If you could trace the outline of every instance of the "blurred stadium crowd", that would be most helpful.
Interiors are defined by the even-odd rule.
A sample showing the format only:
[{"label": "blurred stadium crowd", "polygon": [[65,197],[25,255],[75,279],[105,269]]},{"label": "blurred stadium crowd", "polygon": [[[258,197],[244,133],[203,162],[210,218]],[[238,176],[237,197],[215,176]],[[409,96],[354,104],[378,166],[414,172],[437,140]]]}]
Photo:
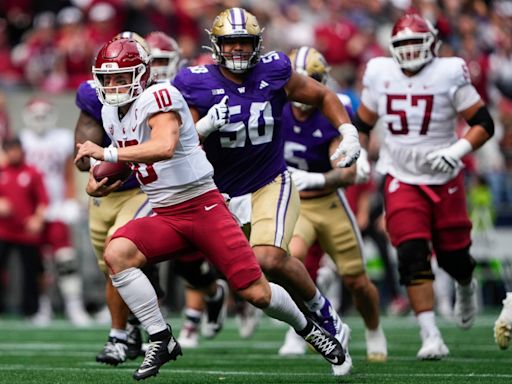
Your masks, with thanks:
[{"label": "blurred stadium crowd", "polygon": [[[134,31],[143,36],[154,30],[162,31],[175,38],[181,48],[182,56],[191,64],[207,62],[210,57],[202,47],[208,44],[208,36],[204,31],[219,12],[228,7],[241,6],[251,11],[265,28],[263,43],[266,51],[273,50],[288,51],[293,48],[305,45],[316,47],[323,54],[332,68],[331,74],[342,92],[350,96],[354,110],[358,107],[362,73],[369,58],[389,55],[388,48],[391,28],[395,20],[410,8],[415,8],[438,29],[442,43],[440,56],[459,56],[466,60],[472,81],[488,106],[495,120],[496,134],[481,150],[466,162],[469,187],[468,199],[476,220],[480,220],[484,232],[495,226],[512,226],[512,1],[504,0],[243,0],[44,0],[1,0],[0,5],[0,136],[9,129],[15,132],[22,128],[10,126],[4,102],[11,92],[25,91],[49,94],[74,94],[80,82],[91,78],[91,65],[100,46],[121,31]],[[460,121],[460,131],[465,130],[465,121]],[[377,150],[369,155],[376,156]]]}]

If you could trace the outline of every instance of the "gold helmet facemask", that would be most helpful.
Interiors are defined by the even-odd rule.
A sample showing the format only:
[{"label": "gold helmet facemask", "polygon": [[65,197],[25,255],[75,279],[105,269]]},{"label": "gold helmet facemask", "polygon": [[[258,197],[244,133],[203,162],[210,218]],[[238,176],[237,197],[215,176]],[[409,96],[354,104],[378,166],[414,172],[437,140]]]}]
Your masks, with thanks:
[{"label": "gold helmet facemask", "polygon": [[[212,57],[216,63],[226,68],[234,73],[242,73],[253,67],[259,62],[262,45],[262,35],[263,29],[261,29],[255,16],[242,8],[230,8],[220,13],[214,20],[211,30],[206,30],[209,35],[212,46],[208,47],[212,52]],[[236,41],[247,40],[252,42],[252,51],[248,52],[240,51],[227,52],[223,51],[223,44],[228,40]]]},{"label": "gold helmet facemask", "polygon": [[[303,75],[308,76],[323,84],[327,83],[328,75],[330,69],[324,57],[320,52],[313,48],[305,46],[292,50],[288,55],[292,64],[293,69],[297,72]],[[304,111],[311,109],[312,106],[297,102],[293,102],[292,105]]]}]

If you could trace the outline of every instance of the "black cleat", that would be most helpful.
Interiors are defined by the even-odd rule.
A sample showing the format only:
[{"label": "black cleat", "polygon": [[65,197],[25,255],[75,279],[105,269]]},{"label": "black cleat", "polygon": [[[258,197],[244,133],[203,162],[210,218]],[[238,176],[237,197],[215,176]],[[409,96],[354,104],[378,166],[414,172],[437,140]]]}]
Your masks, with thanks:
[{"label": "black cleat", "polygon": [[342,365],[345,360],[345,352],[340,342],[332,335],[312,320],[308,319],[308,323],[306,327],[302,332],[296,332],[332,365]]},{"label": "black cleat", "polygon": [[139,326],[137,325],[128,324],[127,329],[128,334],[127,335],[127,340],[126,345],[127,343],[126,357],[131,360],[135,359],[141,354],[142,342],[142,336],[141,331]]},{"label": "black cleat", "polygon": [[160,367],[171,360],[176,360],[178,356],[183,354],[182,353],[181,347],[171,332],[165,339],[161,340],[150,341],[143,361],[140,367],[134,372],[133,377],[136,380],[142,380],[152,376],[156,376],[159,372]]},{"label": "black cleat", "polygon": [[114,337],[109,337],[107,342],[104,346],[103,350],[96,356],[96,361],[100,363],[116,366],[126,361],[127,345],[125,341],[118,339]]}]

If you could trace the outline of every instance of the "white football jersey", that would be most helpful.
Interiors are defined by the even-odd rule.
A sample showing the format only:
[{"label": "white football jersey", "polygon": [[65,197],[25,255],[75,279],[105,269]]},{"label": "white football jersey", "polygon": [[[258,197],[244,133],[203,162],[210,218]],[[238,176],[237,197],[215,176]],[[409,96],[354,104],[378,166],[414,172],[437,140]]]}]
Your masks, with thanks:
[{"label": "white football jersey", "polygon": [[50,201],[50,206],[65,200],[66,193],[65,174],[66,164],[74,154],[74,139],[72,130],[61,128],[56,128],[45,131],[40,135],[30,129],[25,129],[21,131],[20,137],[25,154],[25,159],[27,163],[32,165],[38,169],[44,176],[44,182]]},{"label": "white football jersey", "polygon": [[118,108],[106,105],[102,109],[102,117],[105,130],[117,147],[121,147],[139,144],[149,140],[151,135],[151,129],[148,124],[148,119],[153,115],[160,112],[175,112],[180,115],[182,123],[179,133],[179,140],[172,159],[161,161],[152,164],[136,163],[130,164],[142,188],[147,195],[152,207],[165,207],[182,202],[215,188],[213,180],[213,169],[200,145],[194,122],[189,109],[180,92],[167,82],[153,85],[146,89],[133,103],[125,116],[120,121],[118,115]]},{"label": "white football jersey", "polygon": [[362,103],[371,110],[378,114],[385,132],[376,169],[379,173],[388,174],[401,181],[411,184],[444,184],[458,173],[463,163],[451,173],[433,172],[426,160],[426,155],[434,150],[450,146],[458,139],[455,131],[457,113],[469,108],[480,100],[480,96],[471,84],[469,73],[464,61],[459,58],[436,58],[417,74],[408,78],[393,59],[381,57],[369,60],[363,79]]}]

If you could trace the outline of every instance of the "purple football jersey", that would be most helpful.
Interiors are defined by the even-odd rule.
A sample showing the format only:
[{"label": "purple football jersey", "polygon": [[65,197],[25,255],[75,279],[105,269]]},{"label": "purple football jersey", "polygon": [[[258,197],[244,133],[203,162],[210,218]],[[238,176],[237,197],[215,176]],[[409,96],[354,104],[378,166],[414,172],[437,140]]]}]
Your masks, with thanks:
[{"label": "purple football jersey", "polygon": [[[101,116],[102,104],[99,99],[98,99],[93,81],[85,81],[80,84],[76,94],[75,101],[78,108],[88,114],[94,119],[103,127],[102,118]],[[121,191],[140,187],[139,184],[134,174],[120,187],[115,191]],[[107,134],[103,134],[103,146],[105,147],[110,145],[111,141]]]},{"label": "purple football jersey", "polygon": [[298,120],[293,116],[291,104],[289,103],[283,108],[282,121],[282,127],[285,144],[284,154],[287,165],[310,172],[319,172],[323,173],[332,169],[330,160],[329,147],[331,141],[341,135],[338,131],[325,117],[318,108],[303,122]]},{"label": "purple football jersey", "polygon": [[209,160],[215,168],[214,180],[221,191],[234,197],[253,192],[274,180],[278,175],[286,169],[283,152],[283,139],[281,125],[281,115],[283,107],[287,100],[284,88],[292,73],[291,63],[283,52],[271,52],[261,57],[257,65],[249,71],[241,84],[234,83],[224,77],[217,65],[196,66],[182,69],[175,78],[173,84],[183,95],[189,105],[196,108],[203,117],[211,106],[221,101],[225,95],[229,95],[230,123],[209,135],[203,145]]}]

